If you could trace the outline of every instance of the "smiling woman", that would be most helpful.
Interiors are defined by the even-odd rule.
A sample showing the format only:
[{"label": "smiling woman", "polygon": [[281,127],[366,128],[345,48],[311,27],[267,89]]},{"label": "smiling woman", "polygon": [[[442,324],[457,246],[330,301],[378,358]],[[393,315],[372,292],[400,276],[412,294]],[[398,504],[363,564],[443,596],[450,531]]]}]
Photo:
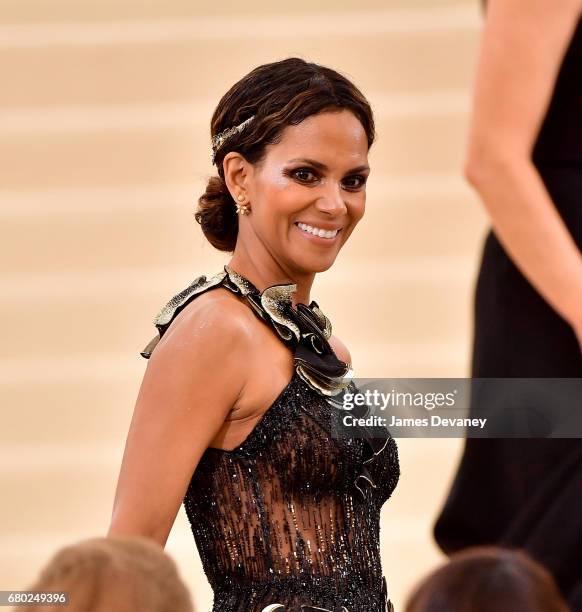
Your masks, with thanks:
[{"label": "smiling woman", "polygon": [[331,438],[331,424],[337,410],[331,396],[355,388],[348,349],[332,333],[332,324],[309,293],[316,274],[329,269],[364,213],[369,149],[375,139],[372,110],[360,91],[340,73],[296,57],[258,67],[238,82],[221,98],[211,122],[212,156],[219,175],[211,177],[195,216],[210,243],[233,256],[218,274],[200,276],[166,303],[154,320],[158,333],[140,353],[150,360],[139,393],[124,454],[109,535],[145,534],[164,546],[180,505],[184,504],[205,571],[214,591],[214,612],[339,610],[353,612],[392,610],[381,566],[379,544],[379,512],[400,478],[397,448],[393,438]]},{"label": "smiling woman", "polygon": [[[375,139],[375,126],[372,112],[366,99],[352,83],[335,71],[297,58],[288,59],[257,67],[232,87],[218,104],[211,121],[212,157],[219,175],[210,179],[195,216],[207,238],[216,248],[230,252],[234,251],[239,230],[244,232],[243,223],[239,224],[235,203],[251,201],[255,218],[251,226],[261,240],[264,236],[266,213],[278,208],[283,212],[298,214],[294,220],[318,229],[330,230],[341,229],[343,235],[336,245],[336,254],[364,213],[366,179],[370,171],[367,160],[367,154]],[[309,205],[314,202],[319,204],[319,215]],[[326,244],[314,240],[313,244]]]}]

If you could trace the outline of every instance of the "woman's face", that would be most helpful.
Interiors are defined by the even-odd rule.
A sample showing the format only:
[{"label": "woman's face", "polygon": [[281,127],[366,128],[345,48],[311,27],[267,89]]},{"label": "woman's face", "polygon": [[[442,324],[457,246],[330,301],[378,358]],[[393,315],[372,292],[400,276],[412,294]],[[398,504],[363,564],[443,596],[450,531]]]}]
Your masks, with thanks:
[{"label": "woman's face", "polygon": [[363,126],[352,112],[344,109],[336,112],[326,112],[309,117],[299,124],[285,127],[279,144],[268,145],[263,163],[251,167],[245,182],[245,190],[251,209],[250,215],[240,217],[238,240],[249,240],[250,252],[256,252],[253,246],[258,239],[265,248],[285,269],[308,273],[322,272],[331,266],[340,250],[364,214],[366,194],[366,181],[370,171],[367,158],[368,142]]}]

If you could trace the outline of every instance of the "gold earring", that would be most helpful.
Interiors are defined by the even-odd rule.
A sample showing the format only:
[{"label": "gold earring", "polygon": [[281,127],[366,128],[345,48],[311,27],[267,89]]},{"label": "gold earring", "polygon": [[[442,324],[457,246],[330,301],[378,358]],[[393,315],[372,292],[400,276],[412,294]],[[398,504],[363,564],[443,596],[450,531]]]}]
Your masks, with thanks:
[{"label": "gold earring", "polygon": [[[248,204],[242,204],[236,203],[236,210],[237,214],[239,214],[246,215],[250,213],[250,208]],[[239,194],[237,197],[237,201],[243,202],[245,198],[243,194]]]}]

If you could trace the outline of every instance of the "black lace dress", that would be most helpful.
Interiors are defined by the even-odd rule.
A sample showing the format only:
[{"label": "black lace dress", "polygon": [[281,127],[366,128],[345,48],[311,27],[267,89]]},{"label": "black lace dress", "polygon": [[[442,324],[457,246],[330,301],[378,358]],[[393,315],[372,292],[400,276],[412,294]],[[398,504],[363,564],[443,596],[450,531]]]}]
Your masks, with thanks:
[{"label": "black lace dress", "polygon": [[400,474],[396,443],[392,437],[374,437],[374,431],[362,429],[362,437],[331,437],[331,421],[341,412],[336,402],[339,392],[356,390],[349,365],[338,359],[330,346],[331,324],[315,301],[292,308],[291,295],[296,285],[274,285],[260,292],[248,280],[225,265],[223,271],[208,279],[202,275],[170,300],[154,320],[159,332],[140,354],[147,358],[178,312],[200,293],[216,287],[225,287],[241,297],[294,350],[294,375],[242,444],[230,451],[209,447],[205,451],[191,479],[183,502],[206,574],[214,592],[213,612],[300,612],[313,610],[339,612],[382,612],[392,609],[382,571],[379,546],[380,509],[395,488]]}]

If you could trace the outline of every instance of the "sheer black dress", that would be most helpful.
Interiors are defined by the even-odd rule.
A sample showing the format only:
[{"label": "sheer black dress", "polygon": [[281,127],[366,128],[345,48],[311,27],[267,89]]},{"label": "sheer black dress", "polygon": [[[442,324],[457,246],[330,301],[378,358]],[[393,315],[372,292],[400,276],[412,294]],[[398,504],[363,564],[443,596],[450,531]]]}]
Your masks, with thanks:
[{"label": "sheer black dress", "polygon": [[[466,440],[460,465],[448,498],[435,526],[435,538],[447,554],[474,544],[501,544],[525,549],[551,570],[573,609],[582,612],[582,439],[477,439]],[[472,376],[482,378],[582,378],[582,355],[574,330],[549,305],[531,285],[506,253],[493,231],[489,231],[485,240],[474,302],[474,335]],[[558,211],[577,245],[582,251],[582,24],[580,20],[562,64],[551,102],[534,147],[532,158]]]},{"label": "sheer black dress", "polygon": [[375,437],[372,430],[362,429],[362,437],[331,437],[331,421],[338,416],[337,393],[356,390],[349,365],[338,359],[330,345],[331,323],[314,301],[293,307],[290,299],[296,285],[273,285],[260,293],[250,281],[225,265],[224,270],[210,278],[200,276],[168,302],[154,320],[159,331],[140,355],[148,358],[178,312],[200,293],[222,286],[240,297],[294,351],[294,375],[242,444],[230,451],[208,447],[193,474],[183,502],[206,575],[214,591],[213,612],[298,612],[314,610],[361,612],[382,612],[392,609],[382,571],[379,546],[380,508],[391,494],[399,479],[399,464],[395,439]]}]

